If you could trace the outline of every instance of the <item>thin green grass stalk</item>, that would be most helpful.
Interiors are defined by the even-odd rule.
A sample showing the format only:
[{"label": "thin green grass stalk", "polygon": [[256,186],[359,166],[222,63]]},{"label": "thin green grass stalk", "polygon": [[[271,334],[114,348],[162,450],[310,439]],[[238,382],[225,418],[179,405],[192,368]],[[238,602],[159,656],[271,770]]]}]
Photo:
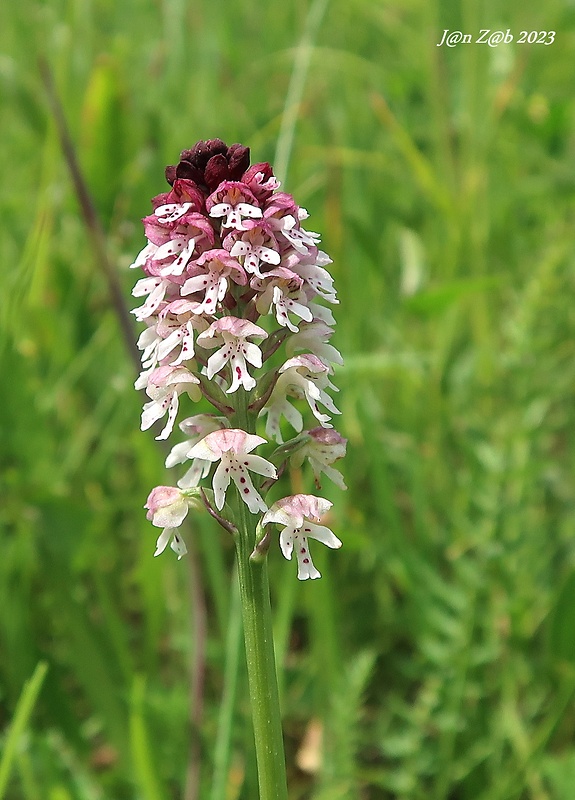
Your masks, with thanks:
[{"label": "thin green grass stalk", "polygon": [[315,0],[310,7],[306,21],[304,33],[298,45],[294,64],[286,97],[280,130],[278,138],[274,160],[276,174],[285,181],[292,149],[294,136],[299,110],[311,59],[313,44],[329,2],[329,0]]},{"label": "thin green grass stalk", "polygon": [[197,521],[198,534],[200,538],[202,564],[205,568],[206,572],[205,582],[214,606],[214,611],[219,633],[223,637],[230,624],[231,614],[228,607],[231,602],[229,587],[229,576],[224,559],[222,548],[214,547],[214,532],[210,522],[201,517]]},{"label": "thin green grass stalk", "polygon": [[294,614],[297,591],[297,585],[290,573],[286,570],[284,576],[282,576],[280,588],[277,592],[277,603],[274,616],[274,636],[276,660],[278,669],[278,688],[281,705],[285,692],[285,680],[286,676],[284,667],[289,646],[290,633]]},{"label": "thin green grass stalk", "polygon": [[23,750],[18,754],[17,769],[18,775],[21,783],[25,800],[43,800],[40,788],[35,778],[32,758],[28,750]]},{"label": "thin green grass stalk", "polygon": [[214,767],[210,800],[227,800],[227,788],[232,748],[233,718],[236,699],[238,677],[240,668],[240,656],[242,640],[242,616],[237,569],[234,570],[229,608],[229,616],[225,650],[225,665],[224,680],[218,722],[217,733],[214,748]]},{"label": "thin green grass stalk", "polygon": [[11,727],[6,739],[2,756],[0,760],[0,800],[4,798],[20,740],[24,732],[32,714],[48,669],[46,662],[39,662],[31,678],[26,682],[16,708]]},{"label": "thin green grass stalk", "polygon": [[158,776],[157,763],[146,725],[144,715],[145,679],[141,676],[136,676],[132,687],[130,722],[130,740],[134,770],[134,778],[144,800],[165,800],[165,796]]}]

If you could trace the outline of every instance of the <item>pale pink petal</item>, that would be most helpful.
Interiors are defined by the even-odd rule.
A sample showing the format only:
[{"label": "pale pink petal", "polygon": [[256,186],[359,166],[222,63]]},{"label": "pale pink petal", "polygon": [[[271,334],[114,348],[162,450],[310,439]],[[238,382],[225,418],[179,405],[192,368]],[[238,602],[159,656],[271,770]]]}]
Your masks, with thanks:
[{"label": "pale pink petal", "polygon": [[191,449],[188,456],[190,458],[198,457],[211,461],[215,461],[221,458],[222,454],[226,452],[231,452],[235,454],[242,454],[249,453],[259,445],[266,443],[266,439],[260,436],[253,434],[249,434],[240,429],[224,429],[211,432],[200,442]]}]

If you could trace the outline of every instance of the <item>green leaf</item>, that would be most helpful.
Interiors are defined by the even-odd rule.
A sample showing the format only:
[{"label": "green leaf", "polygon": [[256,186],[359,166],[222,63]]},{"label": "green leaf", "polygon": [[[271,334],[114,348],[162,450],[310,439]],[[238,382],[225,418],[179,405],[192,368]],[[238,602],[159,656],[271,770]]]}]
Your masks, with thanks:
[{"label": "green leaf", "polygon": [[548,648],[549,655],[555,662],[567,662],[575,667],[575,637],[573,623],[575,616],[575,571],[569,575],[560,591],[554,607],[550,613]]},{"label": "green leaf", "polygon": [[39,662],[31,678],[26,682],[16,708],[13,720],[5,742],[3,753],[0,762],[0,800],[3,800],[19,743],[31,716],[49,666],[44,662]]}]

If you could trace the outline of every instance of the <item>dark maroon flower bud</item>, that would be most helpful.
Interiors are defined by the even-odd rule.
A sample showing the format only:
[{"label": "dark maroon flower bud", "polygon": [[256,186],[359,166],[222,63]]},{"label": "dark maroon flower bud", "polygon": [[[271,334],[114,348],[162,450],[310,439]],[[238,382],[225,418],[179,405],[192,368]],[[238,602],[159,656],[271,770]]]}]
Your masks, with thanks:
[{"label": "dark maroon flower bud", "polygon": [[229,146],[227,153],[227,159],[229,167],[229,174],[227,178],[229,180],[239,180],[249,166],[250,160],[250,149],[238,143]]},{"label": "dark maroon flower bud", "polygon": [[219,184],[227,179],[229,172],[228,162],[223,154],[218,154],[212,157],[211,157],[206,166],[204,174],[204,182],[211,192],[215,190]]},{"label": "dark maroon flower bud", "polygon": [[216,138],[211,140],[201,141],[197,142],[192,149],[183,151],[180,156],[180,161],[188,161],[193,165],[203,170],[211,157],[218,154],[225,154],[227,150],[227,145],[220,139]]},{"label": "dark maroon flower bud", "polygon": [[182,179],[191,180],[198,184],[203,184],[203,171],[186,161],[180,161],[176,168],[176,178]]},{"label": "dark maroon flower bud", "polygon": [[178,165],[166,167],[166,179],[172,186],[176,179],[182,179],[191,180],[205,192],[213,192],[221,182],[228,180],[238,180],[249,167],[250,150],[237,142],[229,147],[219,138],[209,140],[197,142],[192,149],[183,150],[180,155],[180,160]]},{"label": "dark maroon flower bud", "polygon": [[177,176],[176,173],[176,165],[168,165],[165,169],[165,175],[167,182],[172,186]]}]

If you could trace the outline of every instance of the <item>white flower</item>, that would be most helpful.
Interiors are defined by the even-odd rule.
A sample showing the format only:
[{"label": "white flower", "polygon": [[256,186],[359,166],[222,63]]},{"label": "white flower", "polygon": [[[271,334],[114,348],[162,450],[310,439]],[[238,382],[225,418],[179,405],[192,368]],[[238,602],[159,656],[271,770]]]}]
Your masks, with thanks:
[{"label": "white flower", "polygon": [[193,207],[192,203],[185,202],[184,204],[174,203],[166,204],[159,206],[155,209],[154,214],[162,224],[168,224],[174,222],[182,217]]},{"label": "white flower", "polygon": [[314,567],[309,550],[308,539],[316,539],[332,549],[336,549],[342,546],[342,542],[337,538],[329,528],[317,524],[310,520],[320,520],[333,504],[325,499],[310,495],[298,494],[281,499],[274,503],[262,519],[261,524],[274,523],[283,526],[280,535],[280,547],[285,558],[291,560],[293,551],[295,550],[298,566],[298,579],[302,580],[319,578],[322,574]]},{"label": "white flower", "polygon": [[225,495],[231,479],[235,484],[241,498],[252,513],[267,510],[267,506],[253,485],[248,470],[269,478],[277,479],[277,472],[272,464],[260,456],[252,455],[251,451],[267,441],[262,437],[247,433],[240,429],[224,429],[210,433],[187,453],[189,458],[200,458],[212,462],[221,461],[215,471],[212,482],[216,507],[221,510],[225,502]]},{"label": "white flower", "polygon": [[262,366],[262,354],[260,348],[246,339],[250,337],[268,338],[265,330],[249,321],[230,316],[225,316],[211,324],[208,329],[199,335],[197,339],[198,344],[205,348],[223,347],[211,356],[207,363],[207,377],[211,380],[229,361],[232,375],[232,381],[226,393],[233,393],[242,385],[247,392],[256,387],[256,381],[249,373],[245,361],[258,368]]},{"label": "white flower", "polygon": [[[168,413],[168,419],[166,425],[156,439],[161,440],[168,438],[173,428],[179,405],[179,395],[185,392],[195,401],[199,400],[201,395],[198,385],[200,383],[197,377],[184,367],[161,366],[151,372],[147,377],[146,393],[152,400],[143,406],[141,422],[141,430],[147,430],[158,420]],[[142,388],[142,380],[146,373],[142,373],[136,384],[136,388]]]},{"label": "white flower", "polygon": [[283,267],[279,267],[266,273],[263,280],[256,277],[249,284],[260,293],[256,301],[256,308],[259,314],[267,314],[273,304],[277,321],[282,327],[286,327],[293,332],[298,332],[298,327],[290,320],[289,312],[303,320],[309,322],[313,321],[313,313],[307,305],[307,297],[302,289],[303,279],[294,272]]},{"label": "white flower", "polygon": [[173,487],[159,486],[154,488],[150,494],[144,507],[148,509],[147,518],[157,527],[162,527],[163,531],[157,539],[155,557],[163,552],[171,538],[171,547],[177,554],[179,559],[187,553],[187,549],[177,530],[188,513],[190,500],[179,490]]},{"label": "white flower", "polygon": [[262,410],[262,414],[267,414],[266,433],[281,444],[282,440],[280,426],[281,416],[285,417],[296,431],[301,431],[303,426],[302,415],[288,401],[288,395],[297,398],[305,397],[314,415],[323,427],[331,428],[330,416],[321,412],[318,407],[319,402],[335,415],[340,413],[330,396],[323,390],[327,388],[338,390],[329,380],[330,368],[314,355],[306,354],[289,359],[279,370],[280,376],[269,400]]},{"label": "white flower", "polygon": [[257,204],[257,200],[251,191],[244,184],[233,181],[223,181],[217,189],[206,199],[206,208],[210,217],[215,218],[224,218],[222,222],[224,227],[239,230],[246,230],[244,218],[250,219],[262,218],[262,211]]},{"label": "white flower", "polygon": [[344,491],[347,487],[340,472],[331,465],[336,461],[344,457],[346,452],[347,440],[341,436],[336,430],[322,427],[317,427],[308,431],[304,441],[294,452],[290,459],[291,466],[297,468],[302,466],[306,457],[313,469],[316,487],[320,489],[320,476],[323,472],[340,488]]},{"label": "white flower", "polygon": [[246,271],[261,278],[265,277],[260,270],[260,263],[276,266],[280,264],[281,258],[276,240],[264,221],[249,221],[244,224],[244,232],[233,232],[223,241],[226,248],[231,246],[230,255],[241,260],[242,265]]},{"label": "white flower", "polygon": [[319,296],[331,303],[335,304],[339,303],[336,296],[333,277],[323,266],[332,263],[330,258],[326,253],[320,250],[315,250],[304,256],[297,254],[293,254],[285,259],[284,266],[291,270],[300,276],[310,288],[314,294]]},{"label": "white flower", "polygon": [[296,351],[305,350],[312,353],[317,356],[326,364],[334,364],[343,365],[343,359],[341,353],[332,345],[328,343],[329,339],[333,333],[333,329],[320,320],[307,323],[301,325],[298,332],[288,338],[286,345],[286,351],[291,357]]},{"label": "white flower", "polygon": [[[199,414],[185,419],[178,426],[189,438],[173,447],[166,459],[165,466],[170,468],[178,464],[185,463],[189,458],[189,452],[194,445],[208,434],[216,430],[226,427],[226,419],[209,414]],[[211,467],[211,461],[199,458],[192,458],[192,464],[184,475],[177,483],[182,490],[197,486],[201,480],[207,476]]]},{"label": "white flower", "polygon": [[141,279],[136,283],[132,291],[132,295],[136,297],[148,296],[144,304],[132,311],[138,321],[142,321],[151,316],[156,312],[168,292],[173,289],[172,281],[156,276]]},{"label": "white flower", "polygon": [[247,276],[242,266],[224,249],[212,249],[202,253],[198,259],[193,263],[193,267],[197,274],[187,279],[179,291],[182,296],[203,292],[203,299],[197,307],[196,313],[212,315],[216,312],[217,306],[224,298],[228,288],[229,278],[241,285],[245,285],[247,281]]}]

